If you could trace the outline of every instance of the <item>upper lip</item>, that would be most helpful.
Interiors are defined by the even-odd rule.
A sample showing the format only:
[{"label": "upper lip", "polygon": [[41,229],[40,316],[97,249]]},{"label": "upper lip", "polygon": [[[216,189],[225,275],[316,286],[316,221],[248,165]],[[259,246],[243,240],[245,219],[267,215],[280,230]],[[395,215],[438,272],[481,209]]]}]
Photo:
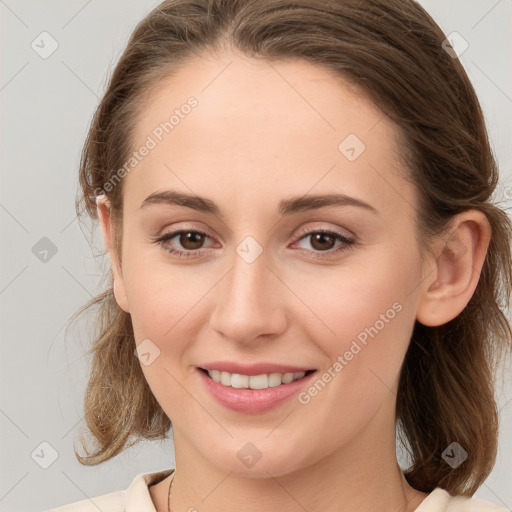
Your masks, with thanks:
[{"label": "upper lip", "polygon": [[215,370],[224,371],[232,374],[234,373],[251,376],[274,373],[294,373],[311,370],[315,370],[310,367],[302,367],[265,362],[248,364],[242,364],[234,362],[224,361],[215,361],[217,362],[206,363],[199,366],[200,368],[208,370]]}]

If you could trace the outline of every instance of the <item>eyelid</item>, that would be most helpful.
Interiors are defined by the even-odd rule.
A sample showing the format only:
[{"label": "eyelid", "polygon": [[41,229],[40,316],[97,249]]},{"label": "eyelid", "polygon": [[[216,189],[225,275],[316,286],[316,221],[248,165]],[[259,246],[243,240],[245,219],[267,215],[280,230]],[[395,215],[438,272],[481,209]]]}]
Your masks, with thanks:
[{"label": "eyelid", "polygon": [[[313,226],[307,226],[301,233],[301,237],[307,234],[319,232],[325,232],[334,233],[338,235],[347,239],[354,240],[355,242],[355,236],[352,232],[347,233],[343,233],[339,227],[333,228],[329,227],[325,227],[325,225],[315,225]],[[347,231],[349,230],[344,230]]]},{"label": "eyelid", "polygon": [[[307,234],[319,232],[330,232],[338,235],[354,242],[356,238],[354,234],[350,232],[346,234],[339,231],[342,229],[338,227],[335,228],[325,227],[325,223],[321,225],[316,224],[308,226],[301,231],[296,240],[297,242],[299,240]],[[185,225],[171,228],[168,232],[165,228],[153,239],[157,239],[171,234],[174,236],[182,231],[191,231],[200,233],[205,235],[212,239],[216,238],[206,228],[189,225]],[[222,236],[218,238],[222,240]]]},{"label": "eyelid", "polygon": [[[341,242],[342,247],[338,247],[338,249],[331,249],[324,251],[317,251],[299,248],[299,252],[310,254],[314,257],[319,258],[327,258],[332,257],[350,249],[355,244],[357,240],[354,234],[347,235],[341,232],[341,228],[329,228],[324,226],[310,225],[305,228],[291,245],[295,245],[312,234],[317,233],[323,233],[334,237],[337,241]],[[164,230],[159,235],[152,237],[152,241],[159,244],[164,250],[181,258],[195,257],[200,258],[204,252],[211,248],[211,246],[203,247],[193,250],[188,250],[165,246],[168,241],[183,233],[192,232],[203,235],[212,240],[216,239],[210,235],[206,229],[198,228],[190,226],[180,226],[168,231]]]},{"label": "eyelid", "polygon": [[[183,233],[193,232],[204,236],[211,240],[215,240],[215,238],[210,235],[207,230],[203,230],[202,228],[194,228],[184,226],[186,227],[178,227],[174,229],[170,229],[169,231],[164,230],[163,232],[153,237],[151,237],[152,241],[157,242],[163,239],[169,240]],[[197,252],[202,251],[209,248],[211,246],[207,246],[196,250]],[[195,251],[186,251],[192,253]]]},{"label": "eyelid", "polygon": [[209,237],[211,239],[218,238],[220,237],[213,236],[209,229],[201,226],[200,227],[187,224],[182,225],[178,223],[178,226],[169,226],[160,230],[159,234],[157,234],[155,238],[160,238],[171,234],[175,235],[180,232],[187,231],[201,233]]},{"label": "eyelid", "polygon": [[298,251],[314,258],[319,258],[328,261],[333,258],[341,256],[344,253],[353,249],[357,241],[356,237],[352,235],[348,236],[342,233],[337,229],[333,229],[322,227],[309,227],[304,230],[298,238],[292,245],[293,246],[297,245],[303,240],[307,239],[311,234],[318,233],[325,234],[341,243],[337,248],[329,249],[325,251],[318,251],[305,249],[298,247]]}]

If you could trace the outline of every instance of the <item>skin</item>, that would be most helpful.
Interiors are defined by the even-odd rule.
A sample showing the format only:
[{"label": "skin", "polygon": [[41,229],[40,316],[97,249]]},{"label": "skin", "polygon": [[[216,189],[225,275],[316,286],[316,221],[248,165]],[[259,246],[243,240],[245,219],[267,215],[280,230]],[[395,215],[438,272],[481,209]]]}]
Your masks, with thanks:
[{"label": "skin", "polygon": [[[422,264],[415,232],[415,208],[419,192],[400,175],[399,129],[357,89],[322,68],[299,60],[271,63],[233,53],[192,60],[149,97],[135,130],[135,147],[140,147],[153,130],[192,95],[199,103],[124,179],[122,266],[115,256],[108,200],[99,201],[98,212],[113,271],[115,297],[120,307],[131,314],[137,345],[149,337],[161,352],[151,365],[140,365],[154,394],[173,424],[177,477],[172,490],[171,508],[178,512],[192,507],[208,512],[244,510],[277,512],[316,511],[413,511],[427,495],[407,486],[396,460],[394,415],[398,377],[415,321],[434,326],[446,323],[462,311],[474,292],[488,245],[490,228],[483,213],[472,210],[456,216],[449,232],[436,239]],[[201,386],[194,367],[214,360],[267,361],[317,368],[322,375],[349,348],[352,341],[398,301],[402,310],[306,405],[294,398],[265,413],[250,415],[232,411],[218,404]],[[281,216],[278,211],[279,201],[295,196],[341,193],[370,203],[379,213],[355,206],[333,206]],[[148,195],[170,189],[209,198],[220,206],[223,217],[175,205],[161,204],[140,208]],[[181,251],[198,249],[200,255],[179,259],[153,240],[180,228],[207,232],[202,246],[176,237],[165,244]],[[344,243],[329,238],[322,247],[303,232],[307,227],[323,228],[357,240],[343,252],[333,252]],[[337,148],[347,134],[356,134],[367,149],[352,163]],[[237,254],[236,247],[251,235],[264,251],[250,264]],[[149,489],[157,512],[166,511],[170,477]],[[236,455],[250,441],[263,455],[253,467],[246,467]]]}]

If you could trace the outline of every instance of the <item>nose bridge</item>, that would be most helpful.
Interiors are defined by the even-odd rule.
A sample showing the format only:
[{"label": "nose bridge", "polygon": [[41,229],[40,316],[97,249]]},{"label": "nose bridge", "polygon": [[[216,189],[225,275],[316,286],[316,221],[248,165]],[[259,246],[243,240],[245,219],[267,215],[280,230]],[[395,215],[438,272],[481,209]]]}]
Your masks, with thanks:
[{"label": "nose bridge", "polygon": [[235,249],[231,262],[231,269],[223,281],[214,313],[212,317],[212,327],[226,336],[236,341],[249,341],[262,334],[270,335],[278,333],[284,326],[284,311],[278,307],[276,286],[278,281],[269,267],[272,259],[263,247],[252,237],[246,237]]},{"label": "nose bridge", "polygon": [[270,277],[273,275],[267,267],[271,262],[268,254],[258,242],[252,237],[247,237],[236,247],[232,262],[232,269],[226,284],[225,297],[226,301],[224,305],[233,311],[245,315],[256,308],[262,313],[264,312],[261,308],[270,306],[269,298],[273,287]]}]

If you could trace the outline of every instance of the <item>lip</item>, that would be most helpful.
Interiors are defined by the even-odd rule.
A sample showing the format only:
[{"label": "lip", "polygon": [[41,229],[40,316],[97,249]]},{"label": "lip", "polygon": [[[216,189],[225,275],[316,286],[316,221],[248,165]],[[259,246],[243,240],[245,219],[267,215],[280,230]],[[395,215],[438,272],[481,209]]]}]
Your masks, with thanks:
[{"label": "lip", "polygon": [[205,363],[201,365],[197,365],[201,368],[208,370],[216,370],[228,372],[232,374],[234,373],[251,376],[274,373],[295,373],[303,371],[315,370],[314,368],[308,367],[300,367],[266,362],[249,364],[242,364],[234,362],[224,361],[216,361],[218,362]]},{"label": "lip", "polygon": [[[225,407],[234,411],[247,414],[259,414],[270,410],[282,404],[288,399],[298,394],[302,388],[307,387],[317,372],[313,371],[302,378],[292,382],[269,388],[256,390],[252,389],[236,388],[226,386],[211,379],[206,372],[197,367],[196,371],[207,392],[219,403]],[[257,375],[260,373],[253,373]]]}]

